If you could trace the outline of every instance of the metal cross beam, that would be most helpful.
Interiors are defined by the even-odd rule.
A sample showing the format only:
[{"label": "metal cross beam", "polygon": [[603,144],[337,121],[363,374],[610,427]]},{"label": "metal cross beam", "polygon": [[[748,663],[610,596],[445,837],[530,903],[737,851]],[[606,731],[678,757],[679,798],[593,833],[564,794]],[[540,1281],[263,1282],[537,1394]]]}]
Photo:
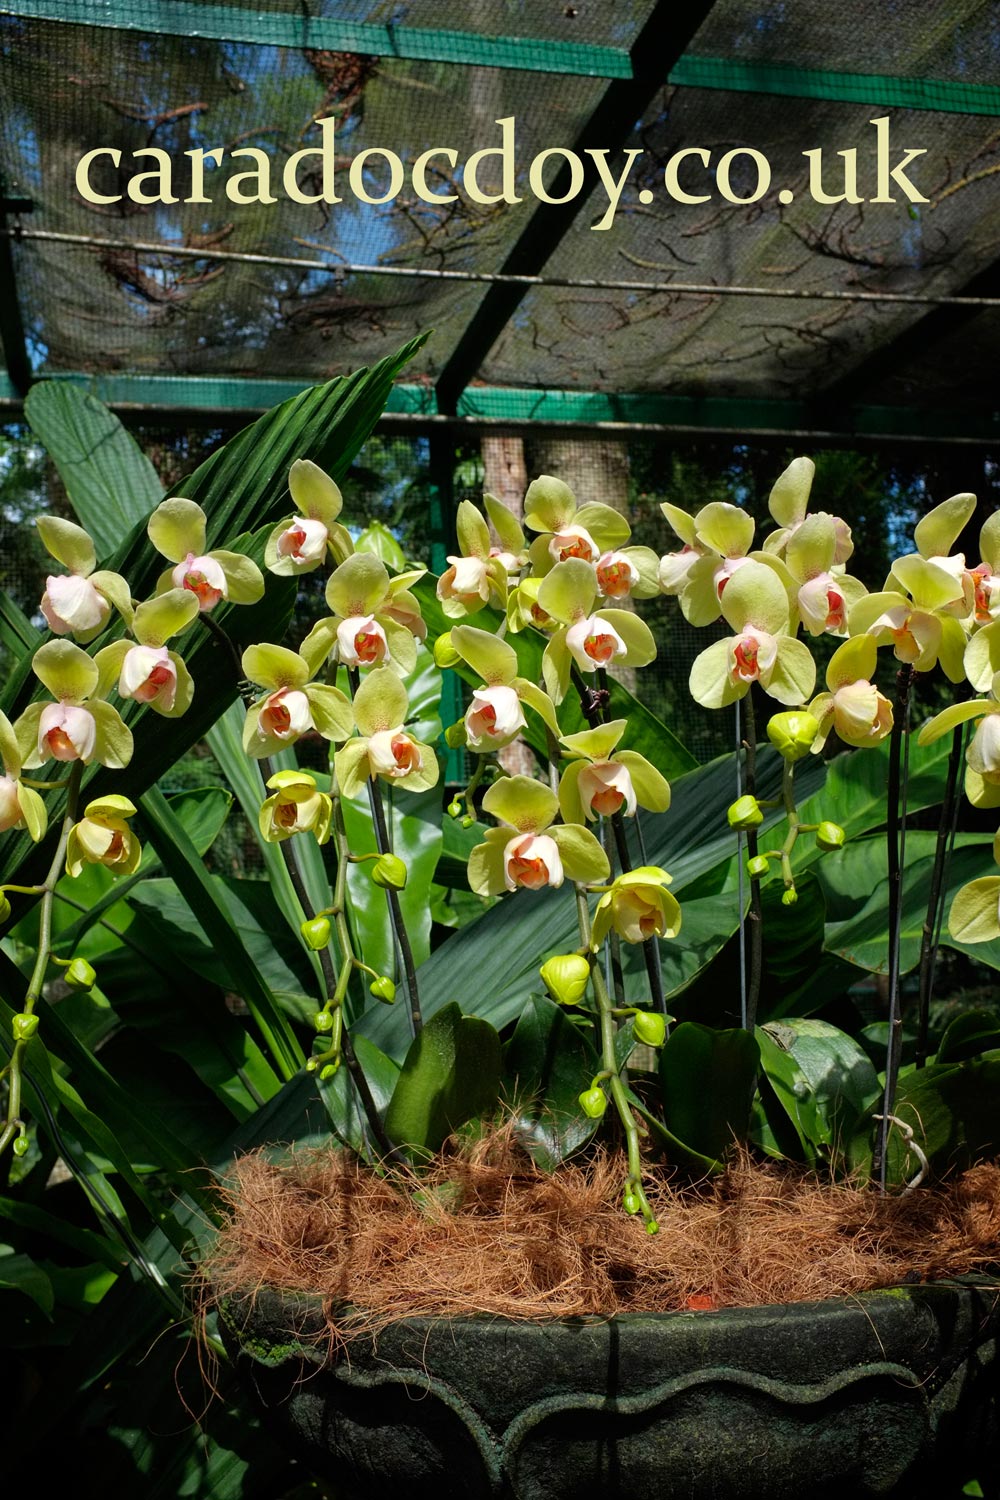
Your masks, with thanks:
[{"label": "metal cross beam", "polygon": [[[631,48],[633,79],[612,81],[572,148],[586,166],[582,192],[563,204],[539,204],[501,267],[502,274],[537,275],[559,245],[599,179],[588,150],[613,149],[622,144],[711,10],[714,0],[658,0]],[[439,410],[454,411],[460,396],[525,295],[526,287],[496,285],[486,294],[439,376],[436,387]],[[565,160],[548,190],[551,198],[566,196],[571,189],[571,169]]]}]

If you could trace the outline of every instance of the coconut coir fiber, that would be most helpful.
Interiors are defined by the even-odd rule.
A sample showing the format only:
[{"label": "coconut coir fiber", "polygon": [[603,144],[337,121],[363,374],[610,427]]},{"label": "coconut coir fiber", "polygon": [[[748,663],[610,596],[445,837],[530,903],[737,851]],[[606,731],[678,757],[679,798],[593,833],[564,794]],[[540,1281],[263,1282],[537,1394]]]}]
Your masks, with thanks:
[{"label": "coconut coir fiber", "polygon": [[661,1229],[653,1236],[619,1207],[625,1162],[607,1153],[566,1165],[553,1176],[536,1169],[502,1132],[442,1159],[421,1177],[380,1177],[343,1152],[298,1152],[276,1165],[257,1153],[239,1161],[229,1195],[229,1216],[204,1271],[216,1297],[265,1285],[323,1295],[336,1336],[346,1338],[405,1316],[483,1313],[528,1320],[750,1305],[817,1299],[912,1281],[970,1273],[1000,1266],[1000,1166],[981,1164],[940,1186],[882,1198],[872,1188],[823,1184],[800,1170],[738,1158],[724,1174],[693,1188],[650,1170],[644,1185]]}]

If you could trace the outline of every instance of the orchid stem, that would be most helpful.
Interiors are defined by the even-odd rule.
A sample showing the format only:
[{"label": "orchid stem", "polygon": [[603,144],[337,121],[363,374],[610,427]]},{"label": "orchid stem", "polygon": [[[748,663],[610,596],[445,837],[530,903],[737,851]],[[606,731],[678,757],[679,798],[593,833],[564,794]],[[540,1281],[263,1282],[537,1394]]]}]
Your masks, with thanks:
[{"label": "orchid stem", "polygon": [[933,990],[940,929],[943,912],[944,878],[955,835],[958,807],[957,789],[965,734],[964,725],[954,728],[946,776],[945,791],[940,814],[926,915],[922,930],[919,966],[919,989],[917,1033],[915,1062],[918,1069],[925,1067],[928,1048],[929,1010]]},{"label": "orchid stem", "polygon": [[[745,1028],[751,1032],[755,1029],[763,969],[763,921],[760,882],[756,879],[751,882],[749,921],[750,952],[745,1011]],[[744,744],[746,752],[745,773],[745,790],[748,795],[754,796],[756,789],[756,722],[753,684],[744,699]],[[756,830],[752,829],[747,831],[747,855],[750,860],[758,855],[758,842]]]},{"label": "orchid stem", "polygon": [[890,751],[887,796],[888,917],[889,933],[889,1025],[883,1105],[873,1160],[873,1175],[877,1176],[881,1192],[886,1192],[888,1140],[900,1060],[902,1035],[899,974],[902,897],[902,872],[905,844],[907,775],[904,760],[908,762],[908,723],[913,671],[911,666],[905,664],[898,672]]}]

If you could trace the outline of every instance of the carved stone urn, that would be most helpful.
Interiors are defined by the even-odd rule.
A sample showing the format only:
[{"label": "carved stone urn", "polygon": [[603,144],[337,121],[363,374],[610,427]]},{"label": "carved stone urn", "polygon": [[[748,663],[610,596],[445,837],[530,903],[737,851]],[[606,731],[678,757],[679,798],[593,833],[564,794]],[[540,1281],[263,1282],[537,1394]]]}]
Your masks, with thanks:
[{"label": "carved stone urn", "polygon": [[530,1323],[488,1318],[407,1318],[332,1354],[321,1301],[263,1290],[250,1299],[230,1298],[222,1308],[224,1336],[243,1380],[284,1441],[313,1473],[335,1480],[338,1496],[367,1500],[662,1500],[667,1496],[696,1500],[793,1500],[793,1496],[943,1500],[977,1477],[986,1495],[1000,1495],[1000,1281],[970,1278],[867,1293],[852,1299],[730,1310]]}]

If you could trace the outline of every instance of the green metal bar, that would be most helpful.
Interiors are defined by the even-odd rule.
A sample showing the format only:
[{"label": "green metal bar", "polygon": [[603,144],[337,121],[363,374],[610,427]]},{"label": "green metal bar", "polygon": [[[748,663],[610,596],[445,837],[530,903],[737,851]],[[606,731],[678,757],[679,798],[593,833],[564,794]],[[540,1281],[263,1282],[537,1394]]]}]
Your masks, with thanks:
[{"label": "green metal bar", "polygon": [[[468,387],[461,395],[454,418],[439,412],[432,387],[398,383],[392,390],[385,415],[433,429],[449,425],[530,427],[555,426],[634,429],[664,428],[697,432],[772,435],[792,434],[982,442],[1000,442],[1000,411],[875,405],[833,405],[820,394],[811,399],[696,397],[646,393],[609,393],[527,387]],[[306,389],[312,382],[304,379],[226,379],[192,376],[92,376],[75,372],[42,377],[67,381],[90,390],[108,405],[142,416],[206,412],[218,418],[246,418]],[[5,406],[13,416],[19,411],[22,397],[6,372],[0,372],[0,416]]]},{"label": "green metal bar", "polygon": [[774,95],[947,113],[992,115],[1000,113],[1000,87],[946,80],[803,69],[777,64],[751,62],[684,54],[670,71],[669,82],[678,86]]},{"label": "green metal bar", "polygon": [[21,17],[156,34],[218,40],[295,49],[321,49],[407,59],[604,78],[627,78],[632,75],[629,54],[625,49],[536,37],[496,36],[453,30],[403,25],[362,23],[306,14],[306,6],[283,12],[186,0],[7,0],[0,12]]},{"label": "green metal bar", "polygon": [[21,397],[28,391],[32,377],[31,361],[28,352],[24,325],[18,296],[14,247],[9,233],[8,210],[14,200],[8,199],[4,182],[0,179],[0,300],[0,346],[7,369],[6,377]]}]

